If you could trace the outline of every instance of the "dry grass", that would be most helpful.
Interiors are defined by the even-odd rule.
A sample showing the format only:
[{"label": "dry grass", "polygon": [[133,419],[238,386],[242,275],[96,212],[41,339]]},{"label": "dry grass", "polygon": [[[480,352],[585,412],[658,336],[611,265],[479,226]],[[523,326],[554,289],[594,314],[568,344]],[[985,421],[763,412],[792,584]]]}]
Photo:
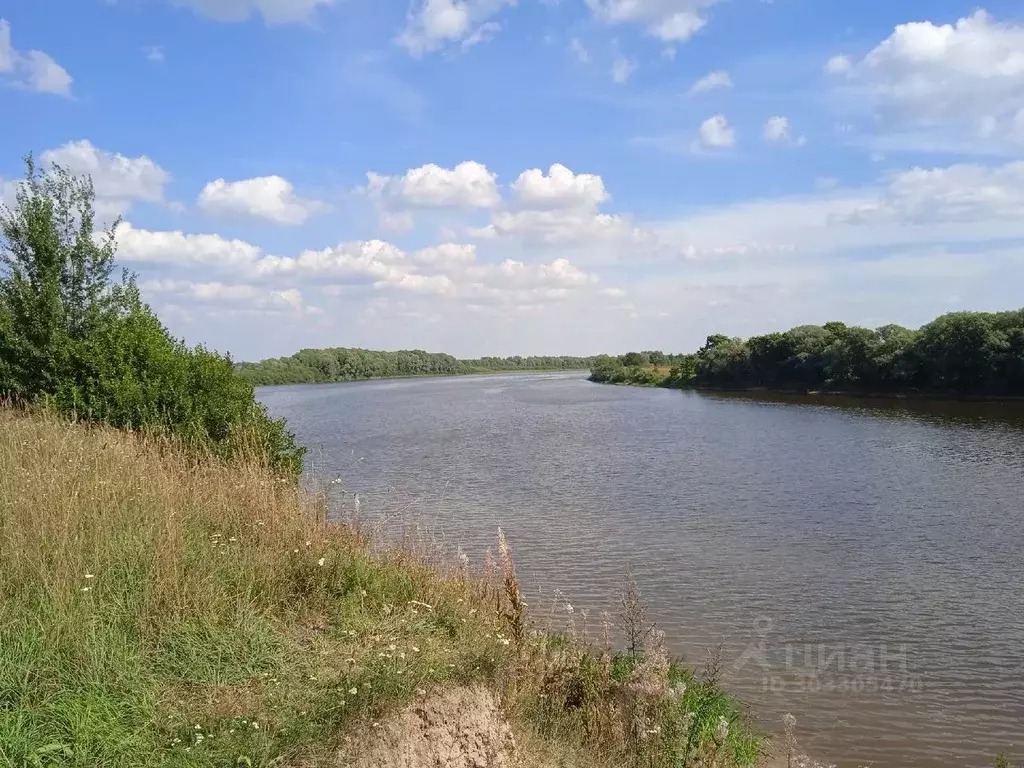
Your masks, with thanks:
[{"label": "dry grass", "polygon": [[345,741],[431,689],[481,682],[497,692],[517,728],[572,763],[657,766],[750,764],[759,749],[734,703],[711,681],[670,663],[657,646],[634,658],[533,629],[523,606],[508,544],[502,543],[500,564],[488,574],[471,575],[460,564],[445,573],[402,550],[376,551],[356,530],[326,523],[326,502],[272,476],[257,465],[190,461],[161,441],[146,441],[115,431],[0,410],[0,766],[184,766],[331,765]]}]

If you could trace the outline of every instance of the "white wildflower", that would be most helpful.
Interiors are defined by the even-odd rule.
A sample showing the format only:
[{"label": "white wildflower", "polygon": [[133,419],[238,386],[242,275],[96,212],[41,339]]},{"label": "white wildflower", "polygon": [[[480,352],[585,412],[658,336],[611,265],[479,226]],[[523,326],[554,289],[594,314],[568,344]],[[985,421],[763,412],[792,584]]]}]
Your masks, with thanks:
[{"label": "white wildflower", "polygon": [[325,558],[321,557],[318,561],[318,566],[323,567],[325,563]]},{"label": "white wildflower", "polygon": [[87,573],[83,575],[85,579],[91,579],[95,578],[95,575],[91,573]]},{"label": "white wildflower", "polygon": [[349,689],[348,693],[353,696],[358,694],[358,688],[356,687],[352,687],[354,688]]}]

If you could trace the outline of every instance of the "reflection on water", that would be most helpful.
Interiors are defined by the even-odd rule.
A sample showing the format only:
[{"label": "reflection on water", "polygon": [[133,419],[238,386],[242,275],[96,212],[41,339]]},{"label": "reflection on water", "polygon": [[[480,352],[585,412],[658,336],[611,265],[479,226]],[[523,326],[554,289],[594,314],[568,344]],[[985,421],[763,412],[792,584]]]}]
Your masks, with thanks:
[{"label": "reflection on water", "polygon": [[797,715],[807,748],[843,766],[870,763],[898,766],[987,765],[998,750],[1024,746],[1024,405],[782,396],[713,395],[592,385],[578,375],[550,374],[265,388],[258,394],[275,415],[286,416],[319,472],[361,496],[363,510],[411,518],[451,545],[482,554],[501,524],[509,534],[528,587],[561,591],[590,612],[611,607],[624,569],[630,564],[674,650],[698,662],[707,648],[722,642],[730,684],[772,728],[787,710]]}]

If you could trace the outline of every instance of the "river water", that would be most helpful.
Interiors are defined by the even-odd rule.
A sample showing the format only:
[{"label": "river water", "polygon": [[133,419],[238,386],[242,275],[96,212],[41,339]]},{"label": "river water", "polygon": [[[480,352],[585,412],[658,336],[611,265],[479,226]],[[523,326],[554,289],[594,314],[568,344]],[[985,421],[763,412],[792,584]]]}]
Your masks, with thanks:
[{"label": "river water", "polygon": [[984,766],[1001,750],[1024,758],[1024,406],[771,396],[732,396],[594,385],[577,373],[506,375],[263,388],[257,396],[310,447],[309,466],[323,481],[339,477],[337,505],[350,515],[358,492],[360,515],[416,523],[450,548],[460,546],[477,562],[501,525],[511,542],[527,589],[564,624],[569,615],[555,590],[595,627],[600,609],[613,609],[625,568],[630,566],[671,649],[700,664],[708,648],[722,644],[727,684],[768,728],[776,730],[785,711],[794,713],[805,749],[840,766]]}]

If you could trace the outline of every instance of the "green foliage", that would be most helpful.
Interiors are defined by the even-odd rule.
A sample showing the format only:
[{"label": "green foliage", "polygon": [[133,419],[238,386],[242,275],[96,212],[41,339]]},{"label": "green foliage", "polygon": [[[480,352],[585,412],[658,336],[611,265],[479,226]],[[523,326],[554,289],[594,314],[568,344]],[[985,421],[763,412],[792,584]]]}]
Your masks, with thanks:
[{"label": "green foliage", "polygon": [[[1024,310],[993,313],[960,312],[943,315],[917,331],[890,324],[874,330],[832,322],[819,326],[808,325],[744,340],[720,335],[709,336],[697,354],[663,356],[673,366],[667,376],[657,376],[657,385],[672,387],[699,386],[728,389],[754,389],[898,392],[992,396],[1024,396]],[[642,361],[653,361],[661,353],[633,352],[616,358],[605,356],[594,359],[591,381],[650,385],[654,373]]]},{"label": "green foliage", "polygon": [[241,363],[236,367],[240,375],[255,386],[307,383],[325,383],[396,377],[453,375],[494,372],[542,370],[582,370],[590,367],[594,358],[564,356],[494,357],[460,360],[448,354],[426,352],[421,350],[379,351],[351,348],[329,348],[325,349],[304,349],[289,357],[269,359],[256,363]]},{"label": "green foliage", "polygon": [[44,173],[28,157],[26,180],[18,186],[14,209],[0,209],[0,398],[20,404],[41,404],[76,418],[107,423],[117,427],[169,433],[212,454],[228,457],[243,452],[263,458],[276,470],[296,475],[301,469],[303,453],[281,422],[272,420],[255,400],[251,384],[235,374],[230,359],[202,347],[190,348],[172,337],[141,298],[133,277],[126,273],[114,280],[117,222],[103,233],[94,234],[93,187],[90,178],[77,178],[58,166]]}]

